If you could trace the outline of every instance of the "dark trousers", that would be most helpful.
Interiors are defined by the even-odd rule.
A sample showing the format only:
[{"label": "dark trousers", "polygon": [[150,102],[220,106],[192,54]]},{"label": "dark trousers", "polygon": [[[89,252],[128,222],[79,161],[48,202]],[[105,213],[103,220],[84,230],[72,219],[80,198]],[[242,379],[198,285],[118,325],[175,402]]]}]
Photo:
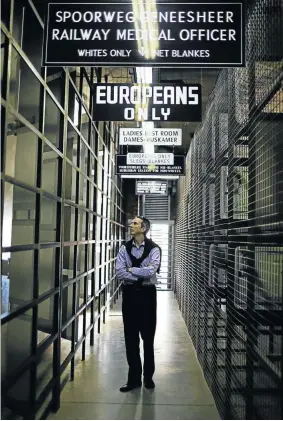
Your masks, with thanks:
[{"label": "dark trousers", "polygon": [[129,367],[128,378],[128,383],[133,383],[140,382],[142,373],[142,368],[139,345],[140,340],[139,335],[140,333],[143,340],[144,352],[144,368],[143,372],[145,381],[152,379],[155,370],[154,353],[154,339],[156,328],[156,312],[157,306],[156,293],[156,289],[155,285],[142,286],[138,287],[131,285],[123,285],[123,291],[122,312],[123,316],[126,353]]}]

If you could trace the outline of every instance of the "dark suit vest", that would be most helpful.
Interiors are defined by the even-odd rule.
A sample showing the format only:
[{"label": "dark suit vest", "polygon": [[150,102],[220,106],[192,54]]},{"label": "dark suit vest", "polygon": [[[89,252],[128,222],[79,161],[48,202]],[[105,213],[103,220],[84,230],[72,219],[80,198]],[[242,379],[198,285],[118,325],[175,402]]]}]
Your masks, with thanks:
[{"label": "dark suit vest", "polygon": [[155,243],[152,240],[145,237],[144,243],[145,241],[144,250],[142,256],[138,259],[134,256],[133,256],[131,251],[133,246],[133,239],[125,243],[126,250],[132,263],[133,267],[140,267],[142,261],[146,259],[150,253],[152,249],[157,247],[159,249],[160,253],[160,263],[156,273],[160,273],[161,263],[161,248]]}]

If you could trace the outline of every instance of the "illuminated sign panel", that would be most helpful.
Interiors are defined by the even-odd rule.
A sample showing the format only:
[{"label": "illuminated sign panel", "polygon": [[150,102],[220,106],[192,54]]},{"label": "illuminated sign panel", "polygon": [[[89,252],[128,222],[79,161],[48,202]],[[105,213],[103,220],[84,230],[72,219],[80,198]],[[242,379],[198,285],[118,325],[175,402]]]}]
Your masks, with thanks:
[{"label": "illuminated sign panel", "polygon": [[201,122],[201,84],[185,84],[181,86],[173,84],[126,84],[104,83],[94,83],[93,117],[94,121],[180,121]]},{"label": "illuminated sign panel", "polygon": [[130,165],[127,164],[127,155],[116,155],[116,174],[123,175],[163,175],[161,176],[168,175],[177,175],[175,176],[185,175],[185,157],[182,155],[174,155],[174,165],[158,165],[152,164],[146,165],[142,164]]},{"label": "illuminated sign panel", "polygon": [[148,2],[146,8],[141,7],[142,2],[112,2],[108,3],[82,2],[47,2],[46,7],[44,31],[43,60],[43,66],[122,66],[126,67],[147,65],[158,67],[240,67],[245,66],[244,53],[244,5],[243,0],[226,2]]},{"label": "illuminated sign panel", "polygon": [[182,145],[182,129],[161,128],[155,128],[151,130],[140,128],[119,128],[119,144],[122,145],[134,145],[132,146],[142,145],[147,142],[152,143],[157,146],[178,146]]},{"label": "illuminated sign panel", "polygon": [[136,195],[151,194],[156,194],[167,195],[167,181],[151,180],[147,180],[141,181],[137,180],[136,183]]}]

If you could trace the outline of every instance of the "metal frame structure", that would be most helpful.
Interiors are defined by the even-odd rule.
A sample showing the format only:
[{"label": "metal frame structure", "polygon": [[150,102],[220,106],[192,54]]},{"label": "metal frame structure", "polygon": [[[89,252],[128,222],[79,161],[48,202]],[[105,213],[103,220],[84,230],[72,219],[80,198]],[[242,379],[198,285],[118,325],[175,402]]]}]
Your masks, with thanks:
[{"label": "metal frame structure", "polygon": [[[174,263],[173,257],[174,243],[174,221],[172,220],[164,221],[151,219],[151,226],[150,235],[153,240],[162,247],[162,253],[161,268],[160,273],[157,277],[158,284],[157,285],[157,291],[167,291],[172,290],[172,283],[174,271],[173,263]],[[168,229],[168,236],[164,235],[163,231],[159,229],[159,225],[163,230],[166,225]]]},{"label": "metal frame structure", "polygon": [[75,366],[80,348],[82,361],[86,356],[86,340],[93,346],[96,325],[98,334],[108,306],[115,302],[120,292],[120,285],[115,276],[115,258],[125,236],[125,218],[122,180],[115,175],[115,154],[118,150],[117,127],[111,123],[98,123],[92,114],[93,100],[92,89],[93,83],[102,79],[101,69],[41,68],[41,46],[43,27],[41,4],[33,0],[12,1],[2,3],[1,40],[2,67],[1,72],[2,93],[1,158],[1,176],[2,312],[1,316],[2,334],[2,409],[4,417],[9,410],[25,419],[45,418],[50,410],[56,411],[60,406],[60,392],[66,381],[75,377]]},{"label": "metal frame structure", "polygon": [[194,344],[207,381],[211,389],[221,416],[225,419],[283,419],[283,285],[282,281],[283,265],[282,230],[283,222],[282,193],[283,73],[282,69],[283,47],[283,5],[281,0],[254,0],[248,4],[245,35],[247,68],[222,70],[210,97],[203,122],[195,134],[187,158],[187,177],[180,180],[178,187],[178,207],[176,224],[175,269],[174,290]]}]

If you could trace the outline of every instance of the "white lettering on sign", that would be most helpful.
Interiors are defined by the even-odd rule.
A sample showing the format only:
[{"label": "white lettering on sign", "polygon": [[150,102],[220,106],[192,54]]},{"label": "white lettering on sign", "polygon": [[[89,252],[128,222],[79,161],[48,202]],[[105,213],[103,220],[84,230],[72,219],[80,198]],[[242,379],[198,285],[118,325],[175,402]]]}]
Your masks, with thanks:
[{"label": "white lettering on sign", "polygon": [[[153,50],[153,54],[158,57],[198,57],[196,58],[203,57],[210,57],[210,50],[177,50],[174,49],[170,50]],[[105,49],[78,49],[77,52],[79,57],[106,57],[109,55],[112,57],[130,57],[132,50],[115,50],[113,49],[109,51]],[[158,100],[159,93],[156,90],[154,93],[156,97],[155,104],[162,103],[162,102]],[[134,101],[138,101],[136,98]]]},{"label": "white lettering on sign", "polygon": [[116,35],[116,39],[119,40],[139,41],[144,40],[149,41],[158,40],[175,41],[176,39],[177,38],[173,37],[170,29],[166,30],[161,30],[160,32],[157,30],[152,30],[144,29],[146,30],[132,29],[127,29],[119,30],[118,28]]},{"label": "white lettering on sign", "polygon": [[[124,29],[117,29],[115,37],[117,41],[158,41],[162,40],[167,41],[176,41],[176,39],[180,41],[211,41],[215,42],[220,41],[236,41],[236,31],[233,29],[227,29],[182,29],[179,33],[177,38],[172,35],[171,29],[159,31],[155,29],[156,30]],[[103,30],[105,29],[94,29],[70,28],[66,29],[60,28],[53,28],[51,39],[53,41],[93,41],[95,40],[104,41],[108,40],[111,29]]]},{"label": "white lettering on sign", "polygon": [[123,110],[124,116],[123,120],[132,121],[170,121],[171,113],[175,106],[183,105],[198,106],[201,104],[201,85],[189,85],[179,86],[175,85],[169,86],[165,85],[131,84],[124,85],[114,84],[95,84],[95,101],[96,105],[119,105],[126,106]]},{"label": "white lettering on sign", "polygon": [[147,142],[153,143],[156,145],[165,145],[169,146],[182,144],[182,129],[162,129],[146,130],[135,128],[119,128],[119,145],[141,145]]},{"label": "white lettering on sign", "polygon": [[[179,39],[182,41],[195,40],[200,41],[204,40],[205,41],[236,41],[236,31],[233,29],[216,29],[210,30],[206,29],[182,29],[179,33]],[[125,29],[121,30],[117,29],[116,40],[133,41],[152,41],[156,40],[175,41],[176,39],[172,34],[171,29],[158,31],[157,29],[153,30]]]},{"label": "white lettering on sign", "polygon": [[198,105],[200,100],[200,91],[199,86],[148,86],[144,85],[128,86],[123,86],[117,85],[111,86],[111,84],[104,86],[103,84],[96,87],[96,104],[120,104],[147,105],[148,98],[152,100],[152,105]]},{"label": "white lettering on sign", "polygon": [[[78,55],[81,57],[106,57],[108,54],[108,50],[104,49],[78,49]],[[129,57],[131,53],[131,50],[117,50],[113,49],[109,51],[109,55],[112,57]]]},{"label": "white lettering on sign", "polygon": [[57,29],[53,29],[52,32],[52,40],[56,40],[58,41],[65,40],[69,41],[69,40],[73,41],[90,40],[107,40],[110,32],[110,29],[106,30],[102,29],[101,30],[97,29],[62,29],[64,30]]},{"label": "white lettering on sign", "polygon": [[[234,23],[234,15],[232,11],[207,11],[186,11],[177,11],[141,12],[139,15],[139,19],[144,22],[169,23]],[[70,22],[77,23],[81,22],[90,23],[110,23],[114,22],[125,23],[133,23],[136,17],[134,12],[112,11],[113,12],[105,11],[102,12],[98,11],[87,11],[83,12],[79,11],[57,11],[55,22],[60,23]]]},{"label": "white lettering on sign", "polygon": [[155,180],[145,181],[138,181],[137,179],[136,184],[136,193],[137,195],[142,194],[167,194],[167,181],[163,182]]},{"label": "white lettering on sign", "polygon": [[158,165],[174,165],[174,154],[172,153],[154,153],[150,154],[140,153],[128,153],[127,156],[127,165],[151,165],[149,164]]},{"label": "white lettering on sign", "polygon": [[179,36],[180,40],[185,41],[195,41],[193,40],[199,41],[203,40],[208,41],[236,41],[236,31],[233,29],[215,29],[211,30],[199,29],[193,29],[189,30],[185,29],[182,29],[179,34]]},{"label": "white lettering on sign", "polygon": [[[62,66],[68,66],[109,65],[118,65],[122,67],[133,67],[143,63],[160,67],[178,64],[190,64],[194,67],[210,65],[214,67],[233,67],[244,66],[244,0],[238,0],[234,2],[211,2],[194,1],[165,3],[157,1],[154,7],[139,7],[138,2],[131,3],[127,1],[117,2],[83,2],[76,0],[69,0],[65,2],[55,2],[47,0],[47,10],[44,27],[43,66],[57,65]],[[155,119],[162,120],[162,116],[158,115]]]}]

